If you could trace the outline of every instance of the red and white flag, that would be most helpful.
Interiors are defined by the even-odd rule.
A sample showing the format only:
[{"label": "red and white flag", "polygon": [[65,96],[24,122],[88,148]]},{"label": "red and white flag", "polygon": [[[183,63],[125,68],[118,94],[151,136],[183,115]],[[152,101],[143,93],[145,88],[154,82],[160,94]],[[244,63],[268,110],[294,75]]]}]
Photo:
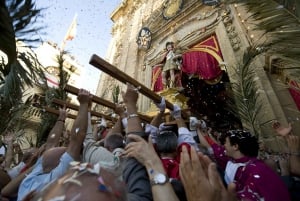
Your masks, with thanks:
[{"label": "red and white flag", "polygon": [[65,36],[64,41],[70,40],[74,40],[72,39],[74,38],[76,34],[77,24],[77,13],[74,17],[72,22]]}]

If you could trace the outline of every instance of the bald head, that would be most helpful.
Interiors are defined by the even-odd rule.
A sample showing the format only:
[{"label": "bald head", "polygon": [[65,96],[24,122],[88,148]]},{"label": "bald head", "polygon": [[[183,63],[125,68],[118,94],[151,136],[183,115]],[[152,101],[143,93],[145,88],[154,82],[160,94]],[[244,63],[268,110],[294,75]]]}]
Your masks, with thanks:
[{"label": "bald head", "polygon": [[104,169],[101,169],[99,174],[94,172],[90,172],[86,170],[75,170],[71,168],[66,174],[43,190],[34,196],[33,200],[64,200],[66,201],[71,200],[76,201],[74,200],[99,201],[127,201],[125,184],[117,179],[115,176]]}]

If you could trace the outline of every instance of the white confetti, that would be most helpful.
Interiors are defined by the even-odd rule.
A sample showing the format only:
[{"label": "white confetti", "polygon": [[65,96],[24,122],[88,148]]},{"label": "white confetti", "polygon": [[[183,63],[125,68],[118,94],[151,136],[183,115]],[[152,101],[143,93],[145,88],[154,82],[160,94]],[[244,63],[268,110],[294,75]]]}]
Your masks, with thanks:
[{"label": "white confetti", "polygon": [[81,163],[77,161],[74,161],[70,162],[71,167],[72,166],[75,166],[80,164]]},{"label": "white confetti", "polygon": [[99,174],[100,168],[100,164],[98,163],[94,165],[93,170],[92,168],[88,168],[88,171],[93,174]]},{"label": "white confetti", "polygon": [[66,196],[64,195],[60,196],[58,196],[51,199],[48,200],[50,201],[64,201]]}]

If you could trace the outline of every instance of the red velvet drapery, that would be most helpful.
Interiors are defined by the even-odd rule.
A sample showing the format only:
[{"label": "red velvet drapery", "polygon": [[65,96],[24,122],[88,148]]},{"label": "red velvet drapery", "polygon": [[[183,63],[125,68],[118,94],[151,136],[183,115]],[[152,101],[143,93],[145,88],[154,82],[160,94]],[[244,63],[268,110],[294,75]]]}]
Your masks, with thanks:
[{"label": "red velvet drapery", "polygon": [[[188,52],[183,53],[182,57],[183,61],[182,66],[182,72],[191,75],[196,75],[200,78],[205,80],[209,80],[214,79],[220,76],[222,72],[218,62],[223,61],[221,51],[218,44],[216,36],[212,34],[212,36],[190,48]],[[161,70],[162,64],[158,64],[152,68],[152,84],[151,88],[156,92],[163,90],[163,85],[162,81]],[[180,77],[182,73],[176,73],[176,86],[181,86]]]},{"label": "red velvet drapery", "polygon": [[296,105],[297,105],[298,110],[300,110],[300,86],[296,81],[292,80],[289,83],[290,89],[289,87],[289,91],[294,100]]},{"label": "red velvet drapery", "polygon": [[219,76],[222,71],[218,65],[218,61],[212,56],[205,52],[193,51],[194,52],[190,52],[183,54],[183,64],[182,71],[187,74],[190,74],[199,75],[199,77],[205,80],[210,79],[217,78],[215,77]]},{"label": "red velvet drapery", "polygon": [[222,72],[220,66],[219,68],[219,63],[222,59],[222,56],[215,34],[207,39],[200,43],[194,46],[187,52],[183,54],[183,61],[182,70],[184,73],[196,75],[205,80],[213,79],[219,76]]},{"label": "red velvet drapery", "polygon": [[162,69],[161,71],[162,65],[161,64],[154,66],[152,69],[152,85],[151,87],[154,92],[162,91],[163,90],[162,75],[161,76]]}]

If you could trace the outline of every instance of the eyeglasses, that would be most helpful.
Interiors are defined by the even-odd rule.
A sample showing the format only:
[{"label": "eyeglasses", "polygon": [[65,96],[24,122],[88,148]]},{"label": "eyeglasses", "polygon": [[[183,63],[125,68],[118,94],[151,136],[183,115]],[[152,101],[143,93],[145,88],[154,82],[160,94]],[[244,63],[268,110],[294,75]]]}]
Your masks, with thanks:
[{"label": "eyeglasses", "polygon": [[227,131],[228,136],[231,138],[235,137],[239,139],[240,140],[247,138],[252,138],[253,136],[250,132],[242,130],[231,130]]}]

